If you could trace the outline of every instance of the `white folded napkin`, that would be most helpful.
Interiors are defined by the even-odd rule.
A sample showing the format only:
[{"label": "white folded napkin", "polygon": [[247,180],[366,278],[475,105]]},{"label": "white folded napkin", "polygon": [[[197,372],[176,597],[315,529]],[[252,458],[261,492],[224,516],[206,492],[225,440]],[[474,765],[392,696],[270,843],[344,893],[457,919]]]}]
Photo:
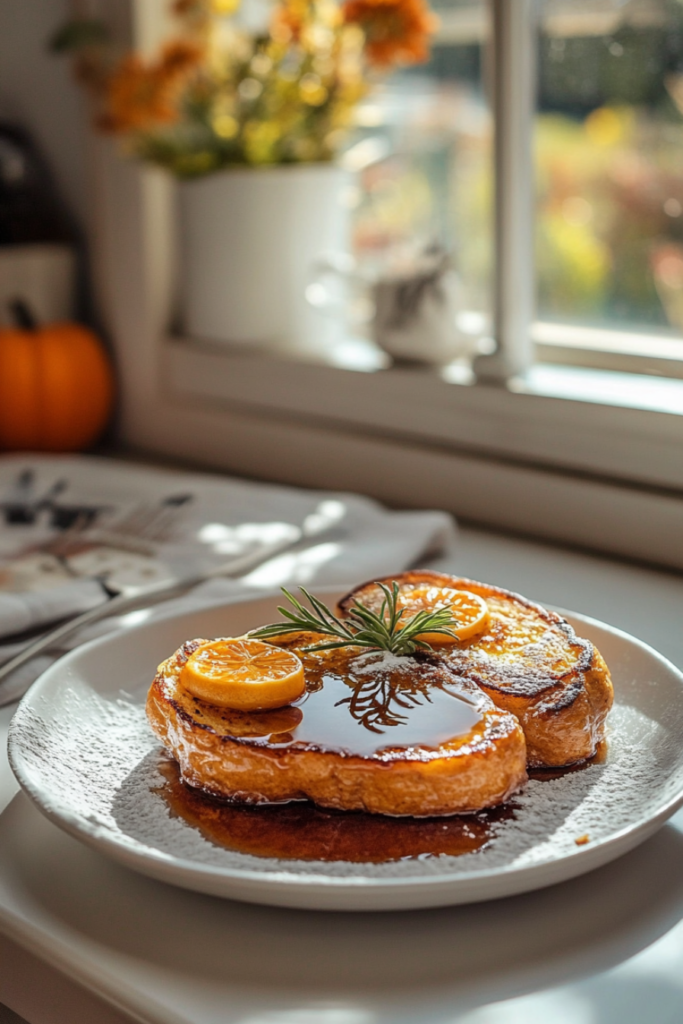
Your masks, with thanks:
[{"label": "white folded napkin", "polygon": [[[64,650],[99,635],[140,622],[285,586],[348,586],[403,570],[444,549],[454,538],[455,526],[452,516],[438,511],[393,512],[362,496],[311,491],[194,474],[180,474],[119,462],[81,457],[30,457],[0,457],[0,512],[9,505],[15,518],[30,518],[30,514],[17,513],[17,480],[22,480],[19,497],[26,505],[28,474],[32,482],[29,496],[35,503],[59,481],[66,482],[58,496],[66,508],[106,506],[114,522],[125,520],[143,524],[169,495],[192,495],[161,539],[152,542],[148,565],[141,556],[121,554],[121,563],[113,563],[113,572],[176,576],[197,572],[268,543],[275,536],[303,533],[295,547],[267,561],[241,579],[216,578],[197,587],[183,597],[122,617],[105,619],[69,639]],[[43,590],[18,593],[0,592],[0,638],[89,608],[102,600],[102,587],[91,579],[75,579]],[[30,546],[30,525],[4,522],[0,516],[0,574],[12,568],[13,540],[21,531],[21,551]],[[0,696],[23,689],[27,680],[35,678],[61,651],[25,665],[0,686]],[[36,513],[35,529],[43,539],[51,536],[48,517],[55,517],[54,509]],[[10,659],[24,644],[0,642],[0,663]],[[74,559],[74,564],[90,568],[93,554]],[[58,507],[57,517],[66,518]]]},{"label": "white folded napkin", "polygon": [[12,592],[0,592],[0,637],[21,633],[39,624],[53,622],[96,606],[107,600],[105,592],[99,582],[89,579],[82,579],[42,591],[22,593]]}]

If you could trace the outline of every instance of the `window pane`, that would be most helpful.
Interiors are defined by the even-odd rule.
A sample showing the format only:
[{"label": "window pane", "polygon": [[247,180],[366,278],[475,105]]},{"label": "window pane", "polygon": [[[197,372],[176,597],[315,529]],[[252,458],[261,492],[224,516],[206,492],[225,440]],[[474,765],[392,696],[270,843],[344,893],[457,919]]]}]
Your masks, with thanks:
[{"label": "window pane", "polygon": [[537,265],[539,317],[591,325],[679,333],[683,327],[683,2],[672,0],[544,0],[540,35],[539,94],[535,133],[538,198]]},{"label": "window pane", "polygon": [[[479,351],[480,339],[489,332],[492,237],[492,122],[482,80],[485,46],[489,34],[488,5],[484,0],[439,0],[431,5],[440,18],[440,29],[433,42],[431,62],[395,74],[371,94],[358,111],[358,139],[365,140],[369,157],[377,157],[362,173],[360,193],[354,220],[354,252],[361,263],[382,264],[404,250],[437,242],[452,252],[461,279],[459,327],[471,338],[472,351]],[[481,345],[489,351],[486,338]]]}]

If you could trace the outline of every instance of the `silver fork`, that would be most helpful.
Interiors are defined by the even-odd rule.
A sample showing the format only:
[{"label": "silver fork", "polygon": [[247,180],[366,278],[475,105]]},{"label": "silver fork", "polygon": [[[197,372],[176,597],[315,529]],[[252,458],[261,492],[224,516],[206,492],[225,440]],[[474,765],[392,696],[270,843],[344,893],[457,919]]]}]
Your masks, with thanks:
[{"label": "silver fork", "polygon": [[60,560],[68,559],[69,555],[79,551],[86,545],[111,547],[142,555],[153,556],[155,552],[154,544],[169,539],[169,535],[176,522],[180,510],[192,500],[192,494],[178,494],[166,497],[157,504],[141,503],[109,527],[91,523],[87,518],[80,519],[60,534],[41,545],[34,550],[53,555]]},{"label": "silver fork", "polygon": [[127,515],[116,521],[112,528],[98,529],[96,525],[92,530],[94,536],[118,537],[123,540],[130,538],[136,539],[140,538],[158,542],[169,539],[169,534],[176,523],[180,511],[194,499],[191,493],[180,493],[167,496],[157,504],[143,503],[133,508]]}]

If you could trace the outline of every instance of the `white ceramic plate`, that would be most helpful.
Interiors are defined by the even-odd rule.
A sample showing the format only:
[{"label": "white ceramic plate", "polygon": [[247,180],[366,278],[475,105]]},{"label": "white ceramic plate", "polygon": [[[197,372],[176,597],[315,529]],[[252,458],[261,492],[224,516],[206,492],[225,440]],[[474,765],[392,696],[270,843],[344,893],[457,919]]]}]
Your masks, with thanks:
[{"label": "white ceramic plate", "polygon": [[[164,881],[206,893],[260,903],[305,908],[349,910],[387,910],[457,904],[506,896],[558,883],[609,862],[647,839],[683,802],[683,674],[651,648],[618,630],[575,614],[564,613],[578,632],[595,642],[612,670],[616,693],[606,761],[551,781],[531,781],[520,798],[515,818],[501,822],[489,844],[479,852],[379,864],[269,859],[228,851],[207,841],[200,832],[170,813],[158,791],[158,749],[141,709],[157,664],[191,636],[237,635],[275,617],[279,598],[267,597],[202,610],[148,624],[90,643],[59,661],[39,679],[18,708],[10,733],[10,759],[19,782],[40,809],[57,825],[127,866]],[[578,846],[575,839],[587,836],[590,841]]]}]

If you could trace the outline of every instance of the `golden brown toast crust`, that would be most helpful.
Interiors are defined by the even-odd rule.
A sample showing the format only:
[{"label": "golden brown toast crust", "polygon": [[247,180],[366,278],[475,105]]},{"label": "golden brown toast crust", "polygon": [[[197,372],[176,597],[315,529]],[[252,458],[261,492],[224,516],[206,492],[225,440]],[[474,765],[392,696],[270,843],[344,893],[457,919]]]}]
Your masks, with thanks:
[{"label": "golden brown toast crust", "polygon": [[[147,714],[155,734],[180,765],[182,776],[187,783],[224,798],[249,803],[273,803],[307,799],[326,807],[394,815],[427,816],[474,811],[506,801],[526,780],[526,754],[523,734],[515,717],[499,710],[480,690],[445,666],[428,658],[420,662],[424,685],[439,685],[439,680],[462,690],[464,696],[476,706],[478,720],[472,728],[435,748],[387,746],[364,756],[321,744],[291,742],[290,730],[296,725],[297,707],[247,714],[218,708],[194,697],[178,681],[182,665],[203,640],[190,641],[160,666],[147,699]],[[313,680],[312,660],[324,656],[300,654]],[[281,646],[293,647],[291,639]]]},{"label": "golden brown toast crust", "polygon": [[395,579],[401,587],[424,583],[437,587],[468,590],[482,597],[489,605],[490,623],[484,633],[453,645],[443,645],[437,648],[438,655],[455,671],[478,685],[502,709],[518,717],[526,738],[529,767],[563,766],[592,757],[605,733],[605,720],[613,702],[613,689],[608,669],[600,654],[590,642],[577,636],[571,625],[559,615],[512,592],[465,578],[424,570],[416,570],[360,585],[339,601],[339,612],[344,615],[354,598],[368,602],[378,581],[389,584]]}]

